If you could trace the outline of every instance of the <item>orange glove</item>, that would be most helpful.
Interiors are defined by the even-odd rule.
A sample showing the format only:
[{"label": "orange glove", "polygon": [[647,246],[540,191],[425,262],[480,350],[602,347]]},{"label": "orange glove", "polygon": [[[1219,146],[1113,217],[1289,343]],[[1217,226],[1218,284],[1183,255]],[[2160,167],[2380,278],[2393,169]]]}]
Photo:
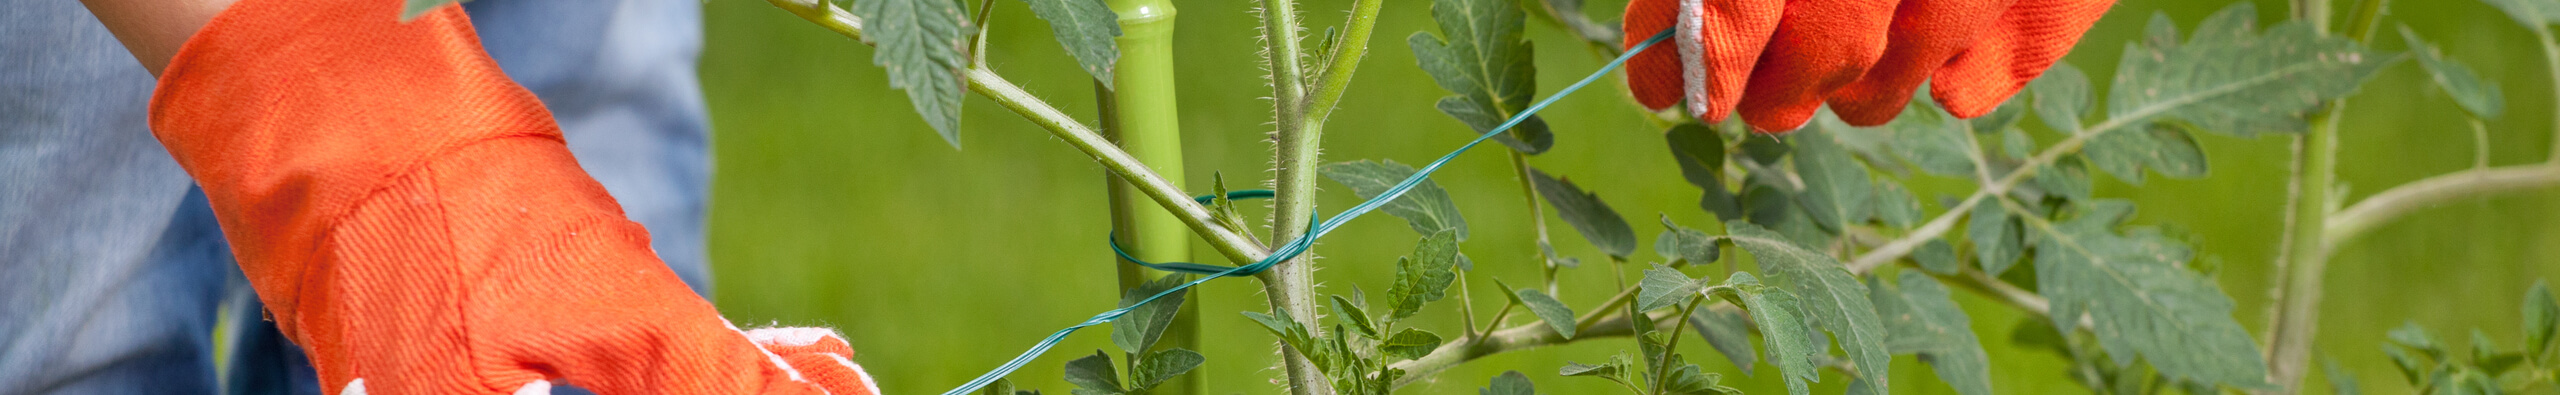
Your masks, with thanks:
[{"label": "orange glove", "polygon": [[1665,28],[1676,27],[1674,48],[1653,47],[1628,62],[1628,82],[1638,101],[1657,111],[1687,99],[1689,113],[1710,122],[1720,122],[1739,108],[1745,121],[1761,132],[1789,131],[1801,127],[1825,101],[1848,123],[1865,126],[1886,123],[1900,112],[1923,80],[1931,80],[1931,94],[1952,114],[1969,119],[1990,112],[2063,56],[2114,0],[1631,0],[1624,18],[1624,45],[1629,48]]},{"label": "orange glove", "polygon": [[876,394],[847,344],[830,329],[788,328],[740,332],[685,286],[650,250],[646,235],[573,160],[558,128],[534,96],[508,79],[485,53],[462,10],[448,6],[407,23],[398,22],[402,2],[383,0],[245,0],[231,6],[189,39],[165,71],[151,107],[152,130],[205,190],[242,267],[283,334],[307,350],[327,393],[541,394],[556,379],[605,393],[728,394]]}]

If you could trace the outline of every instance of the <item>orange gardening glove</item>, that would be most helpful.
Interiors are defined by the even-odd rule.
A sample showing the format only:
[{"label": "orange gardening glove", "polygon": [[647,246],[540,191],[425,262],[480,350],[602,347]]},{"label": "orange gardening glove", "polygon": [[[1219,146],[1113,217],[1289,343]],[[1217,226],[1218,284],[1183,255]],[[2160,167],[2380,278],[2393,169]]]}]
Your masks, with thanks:
[{"label": "orange gardening glove", "polygon": [[1825,101],[1848,123],[1864,126],[1885,123],[1901,112],[1920,83],[1931,80],[1931,95],[1953,115],[1969,118],[1987,114],[2058,60],[2112,4],[2114,0],[1631,0],[1623,20],[1625,47],[1631,47],[1665,28],[1676,28],[1672,48],[1652,47],[1627,63],[1628,83],[1638,101],[1657,111],[1686,100],[1692,116],[1718,123],[1738,109],[1746,122],[1761,132],[1789,131],[1804,125]]},{"label": "orange gardening glove", "polygon": [[283,334],[307,351],[328,394],[543,394],[555,380],[613,394],[876,394],[843,338],[824,328],[784,328],[740,332],[693,292],[651,252],[646,235],[573,160],[558,128],[534,95],[510,81],[480,47],[464,12],[450,5],[402,24],[399,2],[386,0],[245,0],[231,6],[192,37],[168,66],[153,99],[150,118],[155,135],[205,190],[242,267]]}]

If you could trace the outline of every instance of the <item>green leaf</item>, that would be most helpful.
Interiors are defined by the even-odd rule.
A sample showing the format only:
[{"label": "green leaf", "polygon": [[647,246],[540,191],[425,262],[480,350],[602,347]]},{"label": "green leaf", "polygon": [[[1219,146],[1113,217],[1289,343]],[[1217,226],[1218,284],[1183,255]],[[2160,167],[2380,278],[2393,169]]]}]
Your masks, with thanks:
[{"label": "green leaf", "polygon": [[2500,351],[2494,343],[2484,332],[2476,328],[2471,332],[2472,360],[2474,366],[2486,373],[2494,376],[2502,373],[2522,362],[2524,357],[2521,353]]},{"label": "green leaf", "polygon": [[1865,222],[1872,213],[1873,190],[1868,173],[1834,140],[1828,131],[1817,128],[1811,128],[1792,134],[1791,141],[1795,148],[1794,163],[1804,182],[1804,192],[1797,196],[1818,225],[1835,233],[1841,232],[1849,225]]},{"label": "green leaf", "polygon": [[2451,380],[2441,381],[2439,387],[2446,390],[2434,392],[2439,394],[2460,395],[2493,395],[2502,394],[2503,390],[2495,378],[2475,370],[2464,369],[2454,375]]},{"label": "green leaf", "polygon": [[1685,362],[1679,355],[1673,355],[1673,365],[1678,366],[1669,371],[1663,388],[1666,395],[1740,395],[1743,393],[1738,389],[1720,385],[1721,375],[1714,373],[1705,373],[1699,365]]},{"label": "green leaf", "polygon": [[1106,352],[1097,349],[1096,354],[1073,360],[1066,364],[1064,376],[1065,380],[1082,388],[1105,393],[1127,393],[1120,384],[1114,365]]},{"label": "green leaf", "polygon": [[2120,235],[2114,229],[2132,213],[2132,203],[2120,200],[2098,200],[2084,206],[2074,219],[2037,228],[2035,263],[2039,293],[2050,298],[2056,328],[2075,328],[2083,315],[2091,319],[2099,342],[2118,365],[2129,365],[2137,355],[2170,378],[2251,388],[2264,387],[2265,365],[2248,333],[2232,317],[2233,303],[2212,280],[2184,267],[2192,254],[2187,247],[2151,229],[2138,228]]},{"label": "green leaf", "polygon": [[1564,338],[1571,339],[1576,333],[1577,327],[1573,310],[1551,296],[1537,290],[1529,289],[1520,289],[1515,291],[1516,301],[1521,303],[1529,309],[1531,313],[1542,320]]},{"label": "green leaf", "polygon": [[1705,286],[1704,281],[1692,279],[1676,269],[1657,264],[1644,272],[1644,276],[1639,285],[1640,289],[1637,300],[1637,311],[1650,311],[1685,303],[1697,295],[1698,290]]},{"label": "green leaf", "polygon": [[2486,83],[2467,66],[2457,61],[2443,58],[2435,46],[2425,41],[2406,25],[2400,25],[2399,30],[2408,46],[2424,69],[2428,71],[2435,83],[2454,99],[2457,104],[2476,118],[2484,120],[2493,120],[2499,117],[2504,109],[2503,93],[2498,85]]},{"label": "green leaf", "polygon": [[2426,330],[2413,321],[2391,330],[2387,333],[2389,340],[2400,345],[2424,352],[2430,359],[2444,360],[2445,348]]},{"label": "green leaf", "polygon": [[1298,323],[1284,310],[1274,310],[1276,315],[1250,311],[1240,313],[1259,324],[1268,332],[1281,340],[1290,347],[1297,349],[1302,353],[1309,354],[1311,357],[1321,355],[1318,346],[1319,340],[1306,328]]},{"label": "green leaf", "polygon": [[1337,320],[1350,324],[1350,328],[1365,337],[1372,339],[1380,339],[1381,335],[1373,319],[1362,309],[1347,299],[1339,295],[1329,295]]},{"label": "green leaf", "polygon": [[1595,194],[1584,191],[1567,179],[1559,179],[1532,167],[1530,171],[1535,191],[1556,209],[1557,214],[1602,252],[1622,260],[1631,256],[1635,243],[1635,237],[1629,224]]},{"label": "green leaf", "polygon": [[[1490,132],[1502,122],[1526,109],[1535,94],[1535,69],[1531,42],[1522,38],[1524,14],[1516,0],[1433,0],[1432,17],[1448,39],[1444,40],[1425,32],[1417,32],[1407,40],[1420,66],[1441,88],[1457,94],[1440,99],[1436,106],[1441,111],[1466,123],[1478,134]],[[1538,154],[1552,146],[1552,134],[1542,119],[1532,116],[1496,139],[1522,153]]]},{"label": "green leaf", "polygon": [[[1861,371],[1887,371],[1891,357],[1885,341],[1884,324],[1868,296],[1866,287],[1837,260],[1830,256],[1786,242],[1773,232],[1748,224],[1730,224],[1728,238],[1752,253],[1762,273],[1768,275],[1784,286],[1802,302],[1799,306],[1809,322],[1831,333]],[[1860,378],[1880,391],[1890,389],[1885,375],[1877,374]]]},{"label": "green leaf", "polygon": [[1245,223],[1243,217],[1235,211],[1235,201],[1228,197],[1229,191],[1224,182],[1222,172],[1212,172],[1212,179],[1213,197],[1210,207],[1212,216],[1220,224],[1230,229],[1245,229]]},{"label": "green leaf", "polygon": [[1720,258],[1720,249],[1715,238],[1700,231],[1680,226],[1670,220],[1667,215],[1660,215],[1660,220],[1666,229],[1656,240],[1655,249],[1656,253],[1673,262],[1687,262],[1692,265],[1703,265],[1715,262]]},{"label": "green leaf", "polygon": [[1057,40],[1077,61],[1080,67],[1106,88],[1114,87],[1114,65],[1119,55],[1114,39],[1122,34],[1118,21],[1119,17],[1101,0],[1023,0],[1035,16],[1048,22]]},{"label": "green leaf", "polygon": [[1533,384],[1526,376],[1516,371],[1507,371],[1491,380],[1489,387],[1480,389],[1479,395],[1536,395]]},{"label": "green leaf", "polygon": [[1912,256],[1922,269],[1932,273],[1944,275],[1952,275],[1960,271],[1962,263],[1960,262],[1952,245],[1942,239],[1931,239],[1916,249]]},{"label": "green leaf", "polygon": [[[1465,240],[1468,235],[1467,224],[1446,191],[1431,180],[1426,179],[1404,194],[1381,206],[1379,210],[1405,220],[1418,234],[1429,235],[1444,230],[1455,231],[1457,240]],[[1329,179],[1349,187],[1363,200],[1373,199],[1415,173],[1415,169],[1391,160],[1382,163],[1364,160],[1329,164],[1322,167],[1319,172]]]},{"label": "green leaf", "polygon": [[1570,377],[1584,376],[1607,377],[1620,375],[1626,368],[1623,364],[1627,361],[1621,355],[1611,363],[1598,365],[1590,365],[1567,361],[1567,365],[1559,369],[1559,375]]},{"label": "green leaf", "polygon": [[2001,152],[2008,158],[2022,161],[2031,158],[2035,151],[2035,142],[2021,130],[2012,128],[2000,131],[2001,136]]},{"label": "green leaf", "polygon": [[1900,115],[1887,124],[1873,128],[1882,130],[1852,130],[1845,133],[1890,133],[1893,153],[1923,172],[1937,175],[1971,177],[1974,172],[1974,164],[1969,153],[1973,150],[1972,142],[1965,134],[1968,126],[1965,122],[1922,100],[1913,100]]},{"label": "green leaf", "polygon": [[969,66],[964,47],[972,29],[957,2],[950,0],[866,0],[854,2],[850,11],[864,22],[864,39],[875,45],[872,62],[886,70],[891,87],[905,91],[915,110],[955,149],[959,147],[960,108],[967,88],[962,75]]},{"label": "green leaf", "polygon": [[402,22],[407,22],[416,18],[439,7],[449,4],[453,4],[461,2],[461,0],[404,0],[404,5],[400,20]]},{"label": "green leaf", "polygon": [[2155,123],[2137,127],[2133,130],[2124,130],[2097,135],[2084,146],[2083,153],[2092,165],[2127,183],[2141,185],[2145,179],[2142,170],[2146,165],[2167,177],[2188,179],[2203,177],[2208,171],[2207,161],[2191,135],[2180,128],[2165,124]]},{"label": "green leaf", "polygon": [[2034,107],[2038,116],[2048,127],[2065,134],[2078,134],[2083,124],[2082,116],[2090,111],[2093,99],[2089,80],[2085,73],[2066,62],[2058,62],[2029,84],[2029,90],[2034,92]]},{"label": "green leaf", "polygon": [[1751,344],[1748,320],[1739,312],[1700,308],[1688,318],[1691,327],[1717,351],[1727,357],[1727,361],[1747,375],[1752,374],[1757,360],[1757,352]]},{"label": "green leaf", "polygon": [[[1155,343],[1174,320],[1187,296],[1187,290],[1173,292],[1146,305],[1133,309],[1128,313],[1112,321],[1114,345],[1129,353],[1143,353]],[[1167,275],[1125,291],[1118,306],[1127,307],[1141,300],[1173,288],[1188,281],[1188,275],[1176,273]]]},{"label": "green leaf", "polygon": [[1444,298],[1447,290],[1457,277],[1452,267],[1460,259],[1456,233],[1445,230],[1428,235],[1418,244],[1412,256],[1399,260],[1396,279],[1389,289],[1389,299],[1393,310],[1388,317],[1390,321],[1408,318],[1419,312],[1424,305]]},{"label": "green leaf", "polygon": [[1949,290],[1927,275],[1916,272],[1906,271],[1901,273],[1897,285],[1889,287],[1882,278],[1870,282],[1871,295],[1878,312],[1887,322],[1890,348],[1897,354],[1917,353],[1923,362],[1932,365],[1938,377],[1960,393],[1968,395],[1985,395],[1991,393],[1987,355],[1970,327],[1970,318],[1951,300]]},{"label": "green leaf", "polygon": [[2357,378],[2350,372],[2345,371],[2334,359],[2324,359],[2324,375],[2334,395],[2360,395],[2361,393]]},{"label": "green leaf", "polygon": [[1681,170],[1684,180],[1705,191],[1700,201],[1701,208],[1716,215],[1719,220],[1728,221],[1741,217],[1742,211],[1734,193],[1726,188],[1723,182],[1723,170],[1725,155],[1724,141],[1715,131],[1703,125],[1693,124],[1683,124],[1669,129],[1665,134],[1668,145]]},{"label": "green leaf", "polygon": [[1967,230],[1967,237],[1973,245],[1978,264],[1985,273],[1996,276],[2013,266],[2022,253],[2020,223],[2010,217],[2010,213],[1996,201],[1986,200],[1972,207]]},{"label": "green leaf", "polygon": [[2497,7],[2519,24],[2536,31],[2542,31],[2549,25],[2560,22],[2560,1],[2548,0],[2482,0],[2482,2]]},{"label": "green leaf", "polygon": [[1190,350],[1178,348],[1172,348],[1148,354],[1131,372],[1131,381],[1136,391],[1151,389],[1170,379],[1188,372],[1202,365],[1205,359],[1202,355]]},{"label": "green leaf", "polygon": [[2108,102],[2109,122],[2125,124],[2156,119],[2176,119],[2209,131],[2245,137],[2262,132],[2297,133],[2308,129],[2303,115],[2316,110],[2328,100],[2348,95],[2395,57],[2370,51],[2348,38],[2318,34],[2307,23],[2289,22],[2255,35],[2255,6],[2241,1],[2209,17],[2182,46],[2156,47],[2128,44],[2121,59]]},{"label": "green leaf", "polygon": [[1003,379],[999,379],[983,388],[978,394],[981,395],[1016,395],[1017,391],[1014,386],[1009,380]]},{"label": "green leaf", "polygon": [[1890,227],[1902,229],[1908,229],[1919,224],[1924,214],[1919,200],[1902,184],[1890,178],[1884,178],[1877,183],[1875,203],[1877,217]]},{"label": "green leaf", "polygon": [[2406,353],[2403,348],[2386,346],[2382,349],[2393,362],[2395,367],[2402,373],[2407,382],[2414,386],[2423,383],[2427,365],[2415,357]]},{"label": "green leaf", "polygon": [[2034,174],[2032,181],[2036,188],[2050,195],[2061,197],[2069,201],[2088,201],[2093,193],[2093,186],[2087,173],[2086,166],[2080,161],[2073,157],[2066,156],[2061,158]]},{"label": "green leaf", "polygon": [[1812,361],[1818,357],[1827,358],[1827,348],[1809,338],[1810,332],[1796,311],[1796,306],[1802,305],[1785,290],[1760,284],[1755,277],[1746,272],[1733,273],[1722,286],[1731,290],[1729,298],[1749,311],[1752,323],[1760,330],[1770,363],[1778,367],[1783,380],[1791,395],[1804,395],[1809,393],[1809,383],[1819,381],[1819,373]]},{"label": "green leaf", "polygon": [[1391,360],[1409,360],[1422,358],[1441,346],[1443,340],[1435,334],[1421,330],[1408,328],[1399,331],[1383,340],[1379,346],[1380,352]]},{"label": "green leaf", "polygon": [[2555,299],[2545,281],[2538,280],[2528,292],[2523,307],[2523,332],[2527,340],[2526,354],[2538,358],[2549,351],[2555,338],[2556,330],[2560,330],[2560,299]]}]

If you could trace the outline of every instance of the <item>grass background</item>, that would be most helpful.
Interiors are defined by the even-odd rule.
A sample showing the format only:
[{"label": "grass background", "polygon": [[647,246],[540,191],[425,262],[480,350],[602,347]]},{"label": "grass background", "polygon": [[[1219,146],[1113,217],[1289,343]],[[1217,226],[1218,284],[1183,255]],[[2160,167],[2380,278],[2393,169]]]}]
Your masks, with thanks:
[{"label": "grass background", "polygon": [[[700,71],[713,113],[717,158],[710,240],[720,308],[741,322],[836,326],[848,335],[887,393],[936,393],[993,367],[1043,335],[1115,304],[1101,168],[1029,123],[975,95],[966,102],[963,149],[954,150],[933,134],[868,59],[873,51],[757,1],[714,1],[706,6],[708,45]],[[2509,348],[2521,343],[2517,305],[2524,290],[2560,265],[2560,195],[2543,191],[2446,205],[2386,226],[2341,249],[2330,270],[2317,358],[2336,358],[2374,393],[2404,393],[2405,386],[2378,349],[2387,330],[2406,321],[2422,323],[2455,345],[2475,326]],[[2137,223],[2163,224],[2190,232],[2204,264],[2220,266],[2219,282],[2239,305],[2236,318],[2254,333],[2265,331],[2286,175],[2288,138],[2199,136],[2213,167],[2205,180],[2152,179],[2140,189],[2100,175],[2100,195],[2139,200]],[[1212,172],[1240,179],[1267,178],[1269,114],[1249,0],[1181,1],[1176,44],[1190,184],[1203,191]],[[1648,247],[1657,211],[1692,226],[1711,224],[1652,129],[1633,114],[1622,90],[1596,86],[1544,113],[1559,135],[1556,149],[1531,161],[1594,190],[1636,224]],[[1326,162],[1386,158],[1414,164],[1438,155],[1466,138],[1464,126],[1431,109],[1440,92],[1416,66],[1403,37],[1432,28],[1426,0],[1388,2],[1367,60],[1325,137]],[[2469,167],[2474,145],[2459,110],[2408,62],[2368,83],[2343,120],[2339,173],[2352,200],[2403,182]],[[2405,22],[2507,89],[2509,116],[2488,122],[2494,164],[2540,162],[2551,145],[2551,81],[2528,32],[2477,1],[2397,1],[2384,28]],[[1464,156],[1439,176],[1476,230],[1465,248],[1478,264],[1475,307],[1484,315],[1500,304],[1486,278],[1537,279],[1527,216],[1505,159],[1491,151]],[[1257,284],[1248,279],[1205,284],[1191,301],[1203,304],[1207,384],[1212,393],[1281,394],[1273,342],[1235,312],[1266,309]],[[992,67],[1071,114],[1090,119],[1095,107],[1089,81],[1020,1],[998,0],[989,60]],[[1598,361],[1633,344],[1620,338],[1498,355],[1462,366],[1403,393],[1469,393],[1505,369],[1528,372],[1545,394],[1613,393],[1614,384],[1552,375],[1564,361]],[[1399,220],[1381,216],[1355,222],[1322,244],[1321,292],[1386,289],[1394,258],[1407,252],[1414,237]],[[2082,391],[2064,376],[2065,359],[2007,342],[2020,312],[1958,291],[1991,355],[1994,386],[2000,393],[2074,393]],[[2232,0],[2124,0],[2114,7],[2067,60],[2105,83],[2122,48],[2156,10],[2188,27]],[[1542,96],[1594,69],[1602,62],[1553,25],[1531,22]],[[1028,387],[1064,393],[1058,366],[1090,350],[1109,347],[1105,327],[1080,333],[1012,378]],[[1585,308],[1605,297],[1613,282],[1606,264],[1565,271],[1563,300]],[[1896,393],[1952,393],[1911,357],[1896,360]],[[1340,23],[1349,0],[1303,0],[1311,32]],[[1783,392],[1774,374],[1746,377],[1720,361],[1702,363],[1754,394]],[[1551,225],[1561,252],[1597,262],[1599,255],[1561,223]],[[1419,325],[1445,334],[1458,332],[1454,302],[1424,312]],[[1953,180],[1914,176],[1934,215],[1937,195],[1962,192]],[[1320,205],[1328,213],[1356,202],[1349,190],[1327,182]],[[1597,19],[1613,19],[1624,0],[1598,0],[1589,6]],[[2281,20],[2284,1],[2259,1],[2261,21]],[[1721,361],[1699,342],[1686,342],[1692,360]],[[2399,51],[2402,41],[2385,29],[2374,45]],[[1836,393],[1844,381],[1834,374],[1818,390]]]}]

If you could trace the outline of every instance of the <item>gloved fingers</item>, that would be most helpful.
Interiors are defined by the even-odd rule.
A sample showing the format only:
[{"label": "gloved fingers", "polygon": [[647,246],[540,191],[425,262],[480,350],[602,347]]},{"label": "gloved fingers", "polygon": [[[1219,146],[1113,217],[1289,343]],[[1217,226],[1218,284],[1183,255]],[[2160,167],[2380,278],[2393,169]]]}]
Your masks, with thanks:
[{"label": "gloved fingers", "polygon": [[1678,0],[1679,11],[1675,36],[1671,40],[1677,43],[1682,69],[1681,82],[1691,115],[1711,123],[1724,121],[1743,99],[1748,81],[1770,43],[1772,33],[1777,29],[1788,5],[1786,0]]},{"label": "gloved fingers", "polygon": [[[1625,66],[1628,88],[1637,101],[1650,110],[1658,111],[1678,104],[1682,97],[1683,79],[1678,45],[1667,42],[1655,45],[1629,59]],[[1628,5],[1622,25],[1622,49],[1629,49],[1649,39],[1660,31],[1677,25],[1680,0],[1631,0]]]},{"label": "gloved fingers", "polygon": [[1871,126],[1887,123],[1903,110],[1919,85],[1958,54],[1973,46],[1985,26],[1991,26],[2016,0],[1903,0],[1897,8],[1888,34],[1885,52],[1863,76],[1827,97],[1832,110],[1848,123],[1857,126]]},{"label": "gloved fingers", "polygon": [[1763,133],[1796,130],[1812,117],[1831,93],[1863,76],[1885,52],[1887,32],[1898,0],[1795,0],[1786,5],[1784,15],[1752,73],[1738,108],[1747,123]]},{"label": "gloved fingers", "polygon": [[2105,12],[2114,0],[2017,0],[1971,48],[1956,56],[1933,76],[1931,84],[1932,95],[1953,115],[1970,118],[1989,113],[2060,59]]},{"label": "gloved fingers", "polygon": [[806,382],[813,383],[834,395],[875,395],[879,393],[872,379],[863,368],[849,359],[854,355],[847,341],[831,329],[807,327],[762,328],[746,332],[749,339],[770,353],[778,356]]}]

